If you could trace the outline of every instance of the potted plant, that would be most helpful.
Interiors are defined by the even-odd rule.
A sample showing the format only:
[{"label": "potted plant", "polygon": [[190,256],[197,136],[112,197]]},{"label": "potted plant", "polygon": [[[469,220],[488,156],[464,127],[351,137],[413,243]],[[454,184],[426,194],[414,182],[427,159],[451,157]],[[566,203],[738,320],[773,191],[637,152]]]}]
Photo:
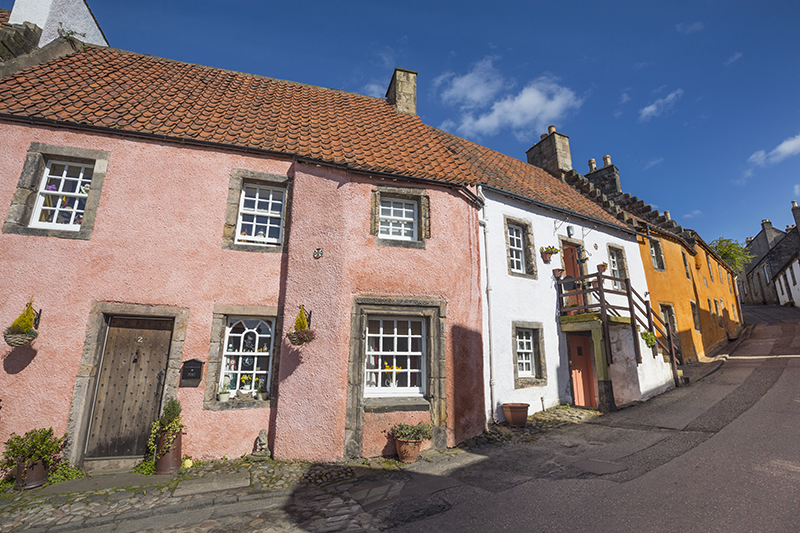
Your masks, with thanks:
[{"label": "potted plant", "polygon": [[269,395],[267,389],[267,381],[263,378],[259,380],[259,387],[257,393],[257,399],[264,401],[269,399]]},{"label": "potted plant", "polygon": [[605,273],[608,267],[607,263],[604,262],[597,265],[597,271],[600,273]]},{"label": "potted plant", "polygon": [[220,387],[218,394],[218,398],[219,402],[228,402],[230,398],[230,391],[224,388],[224,385]]},{"label": "potted plant", "polygon": [[310,342],[316,338],[316,335],[314,330],[310,328],[311,312],[307,313],[306,312],[302,303],[300,306],[300,310],[295,320],[295,325],[294,329],[287,331],[287,336],[292,344],[298,346]]},{"label": "potted plant", "polygon": [[3,460],[0,467],[5,470],[13,470],[16,482],[15,489],[21,490],[39,487],[47,482],[49,470],[58,463],[59,455],[62,449],[66,435],[60,438],[54,437],[52,428],[42,428],[28,431],[24,435],[20,436],[13,433],[5,443],[5,449],[3,453]]},{"label": "potted plant", "polygon": [[641,337],[649,348],[653,348],[656,345],[657,341],[654,333],[645,330],[641,333]]},{"label": "potted plant", "polygon": [[529,404],[525,403],[504,403],[502,405],[503,413],[510,427],[525,427],[527,423],[527,420]]},{"label": "potted plant", "polygon": [[551,259],[552,255],[559,254],[559,249],[555,247],[551,246],[546,247],[540,247],[540,253],[542,258],[544,262],[549,263]]},{"label": "potted plant", "polygon": [[150,436],[148,440],[148,454],[155,462],[155,473],[159,475],[166,474],[171,474],[178,471],[181,465],[181,433],[184,427],[181,417],[181,404],[176,398],[170,398],[165,405],[162,417],[152,423]]},{"label": "potted plant", "polygon": [[422,441],[433,437],[433,433],[432,426],[427,423],[422,422],[413,425],[402,423],[395,424],[390,430],[389,435],[395,439],[397,455],[400,461],[407,463],[413,463],[417,459]]},{"label": "potted plant", "polygon": [[37,331],[40,313],[38,315],[33,308],[33,299],[32,296],[21,314],[3,334],[4,340],[9,346],[18,347],[27,345],[34,341],[38,335]]}]

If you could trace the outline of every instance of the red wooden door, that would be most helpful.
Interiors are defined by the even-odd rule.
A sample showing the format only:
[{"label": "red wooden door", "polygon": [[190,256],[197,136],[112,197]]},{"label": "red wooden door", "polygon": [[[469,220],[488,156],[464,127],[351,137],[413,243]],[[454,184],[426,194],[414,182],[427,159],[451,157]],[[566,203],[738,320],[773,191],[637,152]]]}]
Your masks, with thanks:
[{"label": "red wooden door", "polygon": [[152,319],[121,317],[111,317],[102,356],[84,457],[95,458],[141,456],[145,454],[151,423],[159,416],[162,390],[167,367],[173,323],[172,319]]},{"label": "red wooden door", "polygon": [[574,397],[574,404],[578,406],[591,407],[596,407],[594,388],[594,377],[593,377],[591,356],[592,350],[592,341],[591,337],[572,335],[568,340],[570,355],[572,381]]},{"label": "red wooden door", "polygon": [[[565,276],[575,278],[582,276],[582,274],[578,260],[579,256],[577,246],[571,244],[563,243],[563,248],[565,272]],[[583,295],[574,295],[566,298],[566,305],[569,307],[577,307],[585,305]],[[571,290],[580,290],[582,287],[576,283]]]}]

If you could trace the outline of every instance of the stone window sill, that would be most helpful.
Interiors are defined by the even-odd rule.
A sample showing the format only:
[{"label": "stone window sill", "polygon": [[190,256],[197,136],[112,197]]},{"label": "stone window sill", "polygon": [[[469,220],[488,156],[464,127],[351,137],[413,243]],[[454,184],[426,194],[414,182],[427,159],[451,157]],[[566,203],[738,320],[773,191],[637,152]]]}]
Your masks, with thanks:
[{"label": "stone window sill", "polygon": [[430,411],[430,403],[424,398],[366,398],[364,402],[364,411],[367,412],[379,413],[405,411]]}]

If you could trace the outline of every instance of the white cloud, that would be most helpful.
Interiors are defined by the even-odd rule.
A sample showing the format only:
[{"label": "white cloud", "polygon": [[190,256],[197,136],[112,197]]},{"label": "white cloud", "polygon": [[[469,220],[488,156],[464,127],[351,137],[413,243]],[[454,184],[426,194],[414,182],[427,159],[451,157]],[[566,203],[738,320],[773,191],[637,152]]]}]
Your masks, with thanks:
[{"label": "white cloud", "polygon": [[690,213],[684,214],[682,218],[694,218],[702,214],[703,213],[699,210],[694,210]]},{"label": "white cloud", "polygon": [[743,54],[739,52],[735,52],[729,59],[724,62],[724,65],[727,66],[733,63],[739,59],[743,56]]},{"label": "white cloud", "polygon": [[470,71],[461,76],[457,76],[452,72],[446,72],[434,79],[433,84],[435,88],[442,87],[441,96],[442,101],[447,105],[459,106],[463,109],[487,106],[499,92],[503,89],[506,82],[500,73],[492,64],[497,57],[488,56],[475,64]]},{"label": "white cloud", "polygon": [[631,98],[626,91],[620,96],[619,103],[622,104],[623,104],[631,100]]},{"label": "white cloud", "polygon": [[646,170],[655,166],[663,162],[664,160],[665,159],[659,157],[659,158],[654,159],[647,163],[644,168]]},{"label": "white cloud", "polygon": [[768,153],[764,150],[760,150],[752,154],[747,161],[750,165],[763,167],[779,163],[790,157],[800,154],[800,134],[795,136],[788,138],[783,141],[774,149]]},{"label": "white cloud", "polygon": [[493,103],[489,111],[476,116],[471,113],[467,113],[461,116],[457,131],[464,135],[493,135],[505,128],[511,129],[520,140],[530,140],[531,131],[542,131],[549,125],[564,117],[569,111],[579,108],[583,102],[572,90],[557,83],[557,79],[548,75],[543,75],[527,84],[518,94],[509,95]]},{"label": "white cloud", "polygon": [[367,95],[370,96],[381,98],[385,96],[386,88],[379,84],[372,82],[374,83],[369,83],[362,87],[362,92]]},{"label": "white cloud", "polygon": [[800,184],[795,184],[793,189],[794,193],[795,198],[796,197],[800,196]]},{"label": "white cloud", "polygon": [[701,31],[704,27],[703,23],[698,21],[693,23],[681,23],[676,25],[676,30],[682,33],[689,34]]},{"label": "white cloud", "polygon": [[639,111],[639,122],[649,121],[651,118],[659,116],[669,111],[681,97],[683,94],[683,90],[679,88],[665,97],[657,100]]}]

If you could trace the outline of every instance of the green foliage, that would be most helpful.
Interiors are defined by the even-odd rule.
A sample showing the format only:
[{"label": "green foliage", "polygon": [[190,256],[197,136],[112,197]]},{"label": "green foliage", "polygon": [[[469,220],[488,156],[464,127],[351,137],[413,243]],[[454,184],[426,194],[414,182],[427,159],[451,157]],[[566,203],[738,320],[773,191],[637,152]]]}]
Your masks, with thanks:
[{"label": "green foliage", "polygon": [[5,332],[9,334],[28,334],[33,328],[36,313],[33,308],[33,299],[32,296],[22,313]]},{"label": "green foliage", "polygon": [[[148,439],[146,457],[134,467],[134,472],[147,475],[151,475],[155,473],[155,462],[162,456],[171,450],[178,435],[185,427],[180,416],[182,409],[179,401],[174,398],[170,398],[165,405],[162,417],[154,421],[151,425],[151,431]],[[158,455],[159,441],[163,437],[165,444],[162,448],[162,453]]]},{"label": "green foliage", "polygon": [[57,483],[71,480],[84,478],[88,476],[86,472],[78,467],[72,466],[69,462],[64,460],[57,463],[53,469],[49,472],[47,484],[50,485]]},{"label": "green foliage", "polygon": [[3,454],[3,460],[0,465],[4,470],[9,471],[16,466],[16,460],[21,460],[26,468],[32,465],[38,461],[42,461],[48,469],[58,462],[59,456],[64,444],[66,435],[55,439],[52,428],[42,428],[28,431],[22,437],[13,433],[6,442]]},{"label": "green foliage", "polygon": [[402,423],[395,424],[390,430],[389,434],[394,438],[400,440],[418,440],[431,439],[433,436],[432,426],[428,423],[420,422],[419,424],[413,425]]},{"label": "green foliage", "polygon": [[737,274],[743,273],[744,267],[756,256],[738,241],[721,237],[708,244]]},{"label": "green foliage", "polygon": [[305,310],[303,305],[301,303],[300,310],[295,321],[295,331],[299,331],[308,329],[309,327]]},{"label": "green foliage", "polygon": [[643,331],[641,334],[641,338],[645,341],[646,345],[651,348],[655,346],[657,341],[655,335],[652,333],[648,331]]}]

